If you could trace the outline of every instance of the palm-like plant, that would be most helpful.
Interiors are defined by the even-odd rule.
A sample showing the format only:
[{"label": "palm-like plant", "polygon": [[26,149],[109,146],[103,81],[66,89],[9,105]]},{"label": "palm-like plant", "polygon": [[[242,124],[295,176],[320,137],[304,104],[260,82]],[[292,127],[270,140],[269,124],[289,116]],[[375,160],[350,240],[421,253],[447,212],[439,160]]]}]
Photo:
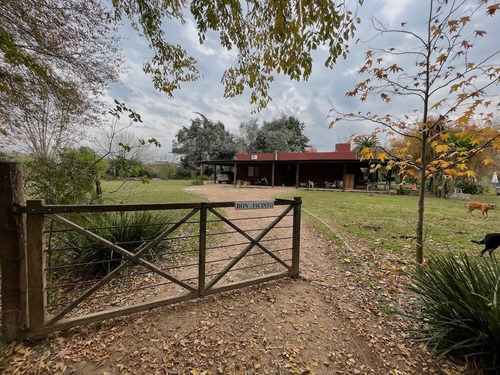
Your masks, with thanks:
[{"label": "palm-like plant", "polygon": [[[134,253],[138,247],[152,240],[168,228],[170,220],[167,215],[146,211],[140,212],[128,212],[84,215],[80,218],[81,224],[90,231],[130,252]],[[63,260],[74,265],[77,271],[87,278],[105,275],[120,265],[124,259],[121,254],[111,250],[105,246],[77,233],[71,231],[63,233],[60,239],[61,244],[67,251],[67,257]],[[150,257],[158,256],[165,248],[164,244],[148,251]]]},{"label": "palm-like plant", "polygon": [[414,283],[409,288],[420,297],[420,308],[413,318],[424,323],[424,327],[419,331],[420,339],[433,345],[437,359],[449,354],[478,360],[482,365],[484,373],[496,373],[500,367],[500,262],[495,259],[471,258],[465,254],[455,255],[450,253],[431,257],[428,266],[417,265],[415,270]]},{"label": "palm-like plant", "polygon": [[372,136],[366,135],[361,135],[363,136],[359,136],[354,139],[354,144],[353,151],[359,154],[360,154],[366,151],[373,151],[374,149],[379,147],[379,141],[375,136],[371,135]]}]

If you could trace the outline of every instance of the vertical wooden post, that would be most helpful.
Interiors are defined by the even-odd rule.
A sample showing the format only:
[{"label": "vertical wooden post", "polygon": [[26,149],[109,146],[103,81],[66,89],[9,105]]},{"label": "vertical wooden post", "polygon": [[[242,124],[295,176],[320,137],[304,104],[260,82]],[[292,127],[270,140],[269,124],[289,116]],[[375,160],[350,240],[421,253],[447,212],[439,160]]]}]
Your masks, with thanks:
[{"label": "vertical wooden post", "polygon": [[207,206],[206,202],[202,202],[200,212],[199,238],[199,254],[198,287],[198,293],[200,297],[204,295],[205,291],[206,264],[206,246],[207,224]]},{"label": "vertical wooden post", "polygon": [[300,180],[300,165],[298,162],[296,165],[296,169],[295,184],[295,188],[299,188]]},{"label": "vertical wooden post", "polygon": [[347,169],[347,164],[345,161],[343,164],[343,175],[342,179],[343,179],[342,191],[345,191],[346,187],[346,183],[347,183],[346,179]]},{"label": "vertical wooden post", "polygon": [[21,168],[18,163],[6,162],[0,162],[0,252],[1,274],[2,279],[1,288],[2,309],[1,313],[2,327],[4,339],[9,342],[15,340],[18,336],[18,331],[21,327],[26,325],[27,314],[26,305],[26,264],[24,226],[23,215],[14,213],[14,205],[24,203]]},{"label": "vertical wooden post", "polygon": [[300,270],[299,266],[300,256],[300,240],[301,218],[301,197],[293,197],[296,203],[293,210],[293,228],[292,251],[292,266],[291,277],[298,277]]},{"label": "vertical wooden post", "polygon": [[238,174],[237,163],[234,163],[233,166],[233,184],[236,185],[236,182],[238,178]]},{"label": "vertical wooden post", "polygon": [[43,200],[27,200],[27,217],[26,221],[27,233],[27,245],[28,287],[28,299],[29,329],[34,332],[45,325],[46,319],[46,278],[45,269],[46,258],[44,252],[44,237],[43,233],[44,225],[44,218],[43,214],[31,213],[37,208],[43,207]]},{"label": "vertical wooden post", "polygon": [[273,161],[272,165],[272,169],[271,186],[274,187],[275,185],[275,164]]}]

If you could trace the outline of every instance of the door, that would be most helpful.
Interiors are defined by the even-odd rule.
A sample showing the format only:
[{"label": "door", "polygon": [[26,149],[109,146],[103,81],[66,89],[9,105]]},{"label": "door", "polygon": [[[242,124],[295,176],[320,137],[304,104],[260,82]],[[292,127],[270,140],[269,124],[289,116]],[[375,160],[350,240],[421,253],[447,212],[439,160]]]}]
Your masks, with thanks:
[{"label": "door", "polygon": [[353,174],[346,174],[345,179],[345,189],[354,189],[354,185],[355,175]]}]

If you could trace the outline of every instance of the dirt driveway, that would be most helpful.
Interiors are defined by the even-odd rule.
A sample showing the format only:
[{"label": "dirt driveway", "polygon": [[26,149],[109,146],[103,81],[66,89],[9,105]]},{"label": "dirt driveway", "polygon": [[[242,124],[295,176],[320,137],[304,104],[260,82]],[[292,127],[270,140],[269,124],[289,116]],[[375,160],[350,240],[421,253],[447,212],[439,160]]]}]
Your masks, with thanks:
[{"label": "dirt driveway", "polygon": [[[390,312],[405,303],[407,296],[400,294],[395,285],[406,281],[383,268],[370,267],[370,256],[355,244],[335,240],[333,234],[329,239],[315,230],[309,222],[312,218],[304,212],[301,235],[301,278],[293,280],[281,280],[209,297],[201,300],[155,310],[105,322],[97,326],[86,327],[53,337],[42,361],[34,359],[35,348],[13,348],[23,360],[5,369],[5,374],[13,374],[15,368],[25,370],[20,373],[54,373],[65,368],[65,373],[84,374],[302,374],[406,374],[459,373],[460,369],[448,363],[441,363],[439,369],[432,366],[430,357],[424,347],[411,344],[404,331],[411,323]],[[188,191],[215,201],[248,200],[269,200],[291,190],[288,188],[251,188],[239,189],[225,185],[191,186]],[[45,366],[48,372],[35,372],[36,366]],[[356,262],[352,262],[352,251],[357,253]]]}]

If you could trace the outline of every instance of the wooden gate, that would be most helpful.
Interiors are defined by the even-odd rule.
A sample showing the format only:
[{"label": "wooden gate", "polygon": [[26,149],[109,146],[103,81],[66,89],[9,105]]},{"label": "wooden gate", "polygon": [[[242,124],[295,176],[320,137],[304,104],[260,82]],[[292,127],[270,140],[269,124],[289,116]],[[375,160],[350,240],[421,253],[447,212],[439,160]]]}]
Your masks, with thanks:
[{"label": "wooden gate", "polygon": [[[2,297],[2,307],[8,297],[7,305],[27,306],[20,310],[15,329],[12,320],[2,311],[2,328],[16,332],[22,337],[39,337],[50,332],[189,300],[216,293],[284,277],[298,277],[299,270],[301,199],[289,200],[278,199],[270,202],[251,202],[264,209],[236,210],[236,204],[243,208],[246,202],[206,202],[190,204],[90,205],[71,206],[61,205],[44,205],[42,201],[33,200],[13,208],[14,215],[23,216],[26,227],[26,246],[20,246],[19,259],[26,259],[25,267],[18,267],[21,273],[16,280],[6,280],[2,271],[2,284],[12,285],[16,283],[19,290],[17,304],[12,303],[12,295]],[[132,239],[125,236],[131,232],[137,236]],[[6,269],[5,256],[2,260],[2,270]],[[146,219],[134,221],[146,214]]]}]

